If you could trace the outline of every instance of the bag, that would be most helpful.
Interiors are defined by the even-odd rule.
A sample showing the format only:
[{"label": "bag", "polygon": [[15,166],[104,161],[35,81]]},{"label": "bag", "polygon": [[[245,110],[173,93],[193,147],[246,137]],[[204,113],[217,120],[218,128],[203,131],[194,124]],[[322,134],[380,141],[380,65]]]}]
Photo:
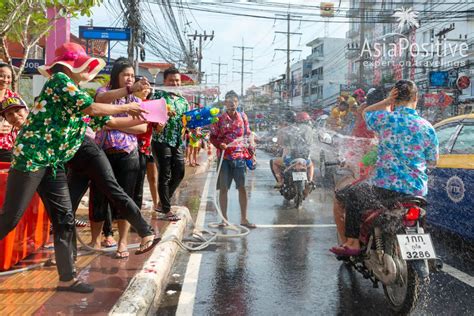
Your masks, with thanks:
[{"label": "bag", "polygon": [[257,166],[257,162],[255,158],[254,157],[250,159],[248,159],[246,160],[246,164],[249,170],[255,170]]}]

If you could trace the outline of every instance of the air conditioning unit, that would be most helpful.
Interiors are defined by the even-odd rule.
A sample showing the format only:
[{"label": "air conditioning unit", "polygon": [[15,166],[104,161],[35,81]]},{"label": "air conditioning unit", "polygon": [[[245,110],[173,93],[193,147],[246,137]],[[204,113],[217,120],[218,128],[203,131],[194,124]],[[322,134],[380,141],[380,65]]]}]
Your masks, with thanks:
[{"label": "air conditioning unit", "polygon": [[43,59],[44,57],[44,48],[38,45],[36,45],[30,49],[28,56],[29,59]]}]

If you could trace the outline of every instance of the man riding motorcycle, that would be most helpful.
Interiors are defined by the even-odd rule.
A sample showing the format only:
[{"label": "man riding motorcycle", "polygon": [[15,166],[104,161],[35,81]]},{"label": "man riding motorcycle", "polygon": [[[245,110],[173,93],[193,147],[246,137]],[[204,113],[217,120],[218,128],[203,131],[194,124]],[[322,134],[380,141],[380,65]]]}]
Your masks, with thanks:
[{"label": "man riding motorcycle", "polygon": [[278,142],[283,148],[282,157],[275,158],[270,161],[270,165],[277,182],[274,188],[281,188],[283,184],[282,172],[285,166],[289,165],[292,160],[298,158],[306,159],[307,167],[308,184],[312,186],[312,182],[314,173],[314,165],[310,158],[310,148],[313,142],[313,132],[311,126],[308,124],[311,119],[308,113],[304,112],[295,113],[294,111],[289,111],[285,116],[290,125],[281,130],[278,134]]}]

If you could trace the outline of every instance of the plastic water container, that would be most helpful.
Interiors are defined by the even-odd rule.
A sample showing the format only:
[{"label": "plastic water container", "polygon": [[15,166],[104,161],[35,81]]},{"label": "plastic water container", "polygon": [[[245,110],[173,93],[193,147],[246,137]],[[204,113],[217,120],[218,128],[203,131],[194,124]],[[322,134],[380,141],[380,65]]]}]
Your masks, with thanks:
[{"label": "plastic water container", "polygon": [[[14,265],[32,253],[49,240],[49,220],[47,213],[41,200],[36,193],[28,205],[23,217],[18,224],[15,229],[10,232],[4,239],[0,240],[0,271],[4,271],[9,269]],[[10,163],[0,162],[0,206],[4,203],[8,172]]]}]

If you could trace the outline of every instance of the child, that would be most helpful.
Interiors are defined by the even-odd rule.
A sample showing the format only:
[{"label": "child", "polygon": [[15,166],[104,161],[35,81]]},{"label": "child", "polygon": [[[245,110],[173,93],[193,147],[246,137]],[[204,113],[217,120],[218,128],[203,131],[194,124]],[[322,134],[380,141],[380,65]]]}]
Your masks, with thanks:
[{"label": "child", "polygon": [[189,138],[189,142],[191,153],[190,164],[192,167],[199,166],[197,162],[197,155],[199,151],[201,144],[202,135],[200,127],[194,129],[190,129]]}]

